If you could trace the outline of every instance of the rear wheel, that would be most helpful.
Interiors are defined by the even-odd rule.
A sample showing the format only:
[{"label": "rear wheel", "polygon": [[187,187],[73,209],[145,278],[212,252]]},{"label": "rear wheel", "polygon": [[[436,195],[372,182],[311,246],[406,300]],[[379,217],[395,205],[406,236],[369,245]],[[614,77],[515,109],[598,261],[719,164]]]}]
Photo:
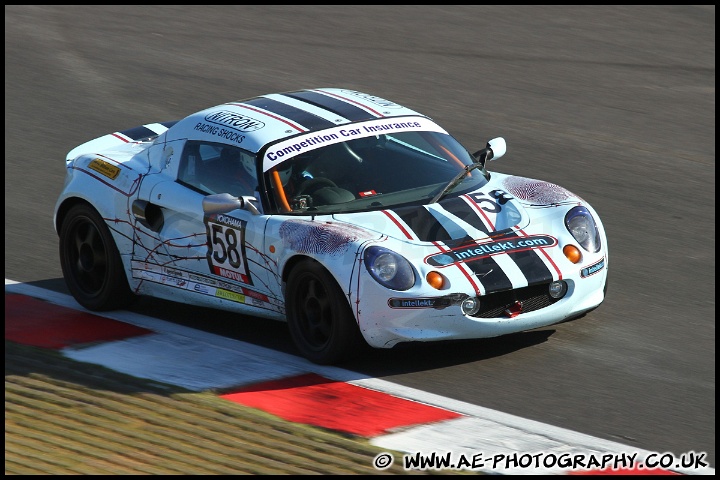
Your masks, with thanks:
[{"label": "rear wheel", "polygon": [[78,303],[89,310],[100,311],[122,308],[130,304],[135,297],[129,287],[124,267],[114,240],[107,226],[95,209],[86,204],[79,204],[72,207],[67,213],[60,229],[60,260],[64,278],[71,293]]},{"label": "rear wheel", "polygon": [[348,302],[336,281],[328,271],[315,261],[307,260],[296,266],[289,276],[286,291],[286,306],[288,325],[292,339],[303,356],[318,364],[333,364],[348,360],[357,355],[366,344],[361,334]]}]

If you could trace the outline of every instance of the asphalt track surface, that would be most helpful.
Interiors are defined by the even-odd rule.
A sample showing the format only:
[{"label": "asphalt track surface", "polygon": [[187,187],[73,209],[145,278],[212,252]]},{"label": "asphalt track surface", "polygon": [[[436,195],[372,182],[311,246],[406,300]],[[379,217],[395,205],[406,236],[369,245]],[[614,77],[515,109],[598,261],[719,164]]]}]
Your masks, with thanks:
[{"label": "asphalt track surface", "polygon": [[[509,152],[490,169],[554,182],[582,196],[597,209],[608,231],[611,261],[608,298],[600,308],[577,321],[503,338],[373,352],[344,368],[447,397],[651,451],[706,452],[713,468],[715,457],[715,6],[272,6],[5,6],[5,278],[64,292],[52,219],[53,206],[64,180],[64,155],[77,144],[104,134],[150,122],[174,120],[211,105],[276,91],[332,86],[361,90],[403,104],[434,117],[473,152],[495,136],[506,137]],[[140,301],[137,311],[294,354],[285,326],[240,316],[211,317],[208,312]]]}]

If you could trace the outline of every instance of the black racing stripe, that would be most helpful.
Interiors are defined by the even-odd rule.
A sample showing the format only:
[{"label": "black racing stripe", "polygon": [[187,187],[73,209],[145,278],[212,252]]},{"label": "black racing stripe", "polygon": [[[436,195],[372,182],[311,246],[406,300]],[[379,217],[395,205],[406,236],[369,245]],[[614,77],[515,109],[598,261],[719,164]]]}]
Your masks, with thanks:
[{"label": "black racing stripe", "polygon": [[488,235],[490,234],[489,230],[480,217],[477,211],[473,208],[465,201],[459,197],[452,197],[440,202],[440,205],[449,213],[467,223],[476,229],[481,231]]},{"label": "black racing stripe", "polygon": [[[553,276],[547,265],[542,259],[539,252],[535,249],[509,253],[508,254],[509,257],[514,260],[526,278],[529,285],[535,285],[552,281]],[[522,238],[518,233],[513,232],[493,240],[497,241],[501,241],[505,238]]]},{"label": "black racing stripe", "polygon": [[428,210],[421,206],[412,206],[408,207],[404,207],[393,210],[397,216],[401,218],[411,229],[421,241],[446,241],[451,239],[448,232]]},{"label": "black racing stripe", "polygon": [[[442,241],[449,249],[456,249],[462,246],[477,244],[468,236],[461,238],[451,239],[449,233],[429,211],[423,207],[412,206],[393,210],[413,231],[421,241]],[[511,289],[513,284],[491,256],[465,263],[475,274],[487,293]]]},{"label": "black racing stripe", "polygon": [[470,236],[466,236],[459,239],[446,240],[442,242],[449,248],[453,250],[465,248],[469,248],[478,245]]},{"label": "black racing stripe", "polygon": [[[509,278],[500,267],[492,256],[488,256],[463,262],[476,276],[479,281],[483,286],[486,293],[487,294],[499,291],[508,290],[512,289],[513,285]],[[468,242],[465,238],[464,240],[455,240],[442,242],[451,250],[457,250],[467,248],[477,247],[477,243],[473,241]]]},{"label": "black racing stripe", "polygon": [[156,137],[158,134],[155,132],[144,126],[138,126],[130,129],[118,132],[136,141],[146,139],[152,137]]},{"label": "black racing stripe", "polygon": [[485,289],[486,295],[494,292],[512,289],[513,285],[509,278],[492,257],[485,257],[478,260],[474,260],[470,262],[466,262],[466,266],[471,269]]},{"label": "black racing stripe", "polygon": [[177,123],[178,123],[178,120],[174,120],[176,121],[163,122],[159,123],[162,125],[169,129],[169,128],[173,126]]},{"label": "black racing stripe", "polygon": [[306,102],[313,105],[327,110],[345,118],[351,121],[359,121],[380,118],[376,115],[374,115],[365,110],[345,101],[315,92],[301,91],[283,94],[289,97]]},{"label": "black racing stripe", "polygon": [[264,97],[259,97],[242,102],[242,104],[258,107],[286,118],[293,121],[310,130],[317,130],[335,126],[335,123],[293,106]]},{"label": "black racing stripe", "polygon": [[[508,256],[514,260],[526,278],[529,285],[533,285],[548,282],[552,280],[552,274],[545,263],[541,258],[537,250],[528,250],[526,251],[509,253]],[[482,220],[475,209],[459,197],[454,197],[441,202],[440,203],[448,212],[489,235],[489,230]],[[503,238],[520,237],[517,233],[509,229],[505,229],[500,232],[492,232],[493,239],[500,242]],[[505,234],[498,238],[498,234]]]},{"label": "black racing stripe", "polygon": [[530,286],[538,284],[551,282],[553,277],[552,273],[547,266],[542,260],[536,250],[525,250],[527,251],[509,253],[509,255],[516,263],[525,276]]}]

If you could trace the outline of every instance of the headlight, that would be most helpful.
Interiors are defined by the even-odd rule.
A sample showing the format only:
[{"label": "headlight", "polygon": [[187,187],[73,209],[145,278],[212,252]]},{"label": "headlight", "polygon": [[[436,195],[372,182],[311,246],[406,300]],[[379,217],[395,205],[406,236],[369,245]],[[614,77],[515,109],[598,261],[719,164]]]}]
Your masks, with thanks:
[{"label": "headlight", "polygon": [[407,290],[413,286],[415,282],[415,275],[412,267],[408,261],[400,255],[386,248],[377,246],[370,246],[364,253],[365,266],[374,279],[384,286],[391,289],[400,291]]},{"label": "headlight", "polygon": [[592,215],[585,207],[579,206],[570,210],[565,217],[565,224],[568,230],[579,244],[586,250],[590,252],[599,252],[601,245],[599,233]]}]

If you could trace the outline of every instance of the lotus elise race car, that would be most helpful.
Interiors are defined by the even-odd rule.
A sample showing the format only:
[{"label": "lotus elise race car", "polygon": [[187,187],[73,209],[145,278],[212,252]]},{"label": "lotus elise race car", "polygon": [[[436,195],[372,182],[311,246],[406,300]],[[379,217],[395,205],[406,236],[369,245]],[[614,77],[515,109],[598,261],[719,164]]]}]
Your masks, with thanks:
[{"label": "lotus elise race car", "polygon": [[339,363],[357,355],[362,345],[386,349],[400,343],[495,337],[559,323],[594,309],[604,301],[608,270],[607,237],[597,212],[580,197],[553,183],[487,171],[487,162],[505,155],[506,141],[500,136],[472,154],[431,118],[391,101],[349,89],[320,88],[265,95],[218,105],[172,122],[147,124],[94,139],[71,150],[66,157],[67,177],[54,213],[62,271],[70,292],[83,307],[95,311],[123,308],[138,294],[287,322],[291,336],[301,354],[317,364]]}]

